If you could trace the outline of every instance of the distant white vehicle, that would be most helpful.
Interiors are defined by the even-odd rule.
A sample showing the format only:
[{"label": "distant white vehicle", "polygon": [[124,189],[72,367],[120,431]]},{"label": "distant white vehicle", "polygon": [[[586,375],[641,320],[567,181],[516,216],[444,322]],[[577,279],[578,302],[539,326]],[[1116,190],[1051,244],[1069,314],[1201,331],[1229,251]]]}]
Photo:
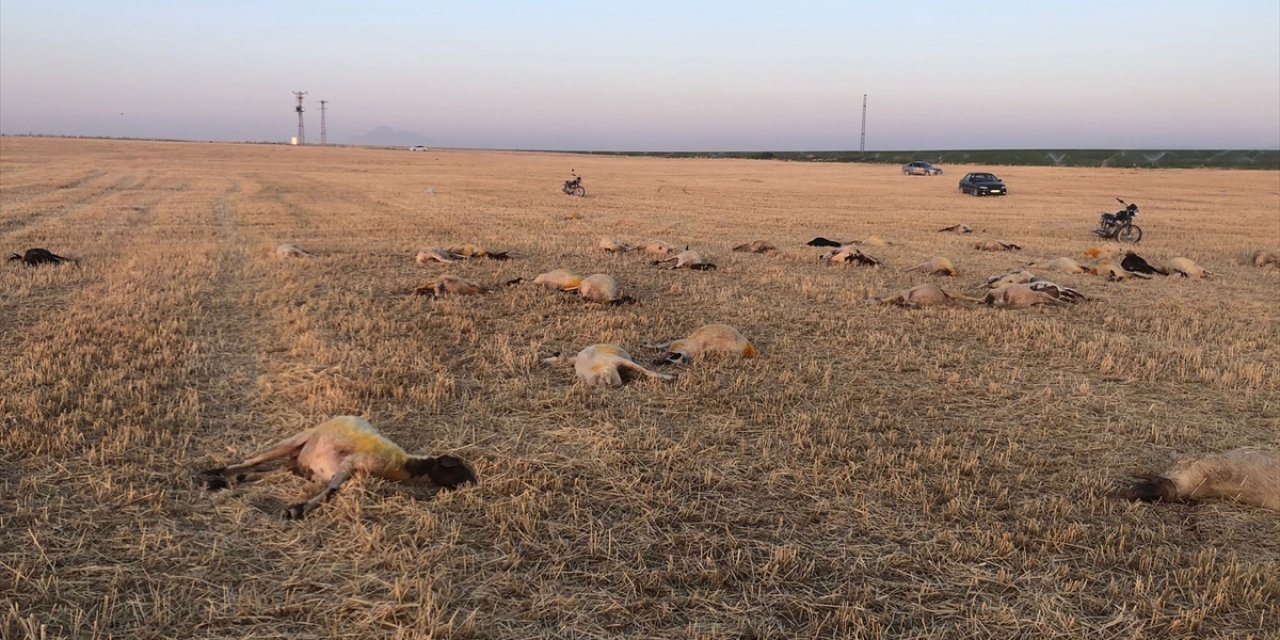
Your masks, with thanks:
[{"label": "distant white vehicle", "polygon": [[420,152],[418,151],[425,152],[429,150],[426,146],[418,145],[409,147],[409,150],[413,152]]},{"label": "distant white vehicle", "polygon": [[903,165],[903,172],[907,175],[923,175],[927,176],[940,175],[943,173],[943,169],[928,162],[920,161],[913,161]]}]

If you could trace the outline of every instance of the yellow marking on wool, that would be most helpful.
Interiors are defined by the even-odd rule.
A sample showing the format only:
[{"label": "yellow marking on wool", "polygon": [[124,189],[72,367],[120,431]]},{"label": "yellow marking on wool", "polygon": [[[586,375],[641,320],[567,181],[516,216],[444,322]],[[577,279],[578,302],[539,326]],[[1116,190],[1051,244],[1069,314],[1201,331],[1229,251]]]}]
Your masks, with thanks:
[{"label": "yellow marking on wool", "polygon": [[342,416],[331,420],[317,427],[317,437],[329,440],[339,447],[357,453],[368,455],[387,465],[401,464],[408,459],[408,454],[398,445],[375,430],[364,420],[351,416]]}]

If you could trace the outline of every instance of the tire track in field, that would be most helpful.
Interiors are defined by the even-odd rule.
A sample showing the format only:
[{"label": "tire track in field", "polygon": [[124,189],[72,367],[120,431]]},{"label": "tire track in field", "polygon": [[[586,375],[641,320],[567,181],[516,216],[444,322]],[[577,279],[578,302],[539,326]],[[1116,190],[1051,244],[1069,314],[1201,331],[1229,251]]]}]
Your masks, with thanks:
[{"label": "tire track in field", "polygon": [[[7,375],[0,377],[0,488],[0,513],[30,516],[0,529],[0,563],[17,575],[35,573],[50,581],[74,579],[97,571],[105,559],[127,557],[139,538],[157,535],[174,541],[176,520],[162,520],[191,509],[170,487],[184,485],[194,423],[199,423],[201,392],[194,384],[205,374],[239,376],[229,367],[210,369],[210,363],[236,363],[249,352],[236,346],[245,325],[222,325],[242,318],[234,310],[217,307],[239,284],[225,266],[237,264],[228,244],[208,231],[226,217],[214,182],[193,198],[168,193],[152,208],[99,213],[106,223],[94,241],[105,251],[91,267],[90,285],[74,293],[60,312],[42,317],[18,337],[18,349],[27,355],[22,361],[6,361]],[[84,617],[102,598],[137,597],[136,583],[158,584],[138,619],[154,619],[173,583],[150,580],[161,564],[146,566],[146,560],[122,564],[123,581],[91,592],[69,592],[27,582],[13,594],[17,610],[36,611],[57,636],[76,636],[84,627],[58,627]],[[207,567],[182,553],[185,537],[162,562],[164,571],[200,577]],[[131,614],[102,614],[102,628],[132,628]],[[210,358],[210,349],[223,351]]]},{"label": "tire track in field", "polygon": [[173,440],[177,425],[187,424],[192,414],[190,397],[181,382],[191,374],[190,340],[184,335],[196,290],[207,281],[208,250],[174,233],[190,208],[170,197],[149,197],[149,204],[128,209],[122,217],[104,213],[108,220],[92,238],[93,258],[77,268],[63,266],[6,273],[3,277],[32,279],[13,301],[13,306],[36,311],[19,316],[0,340],[0,352],[8,355],[8,374],[0,379],[0,458],[12,458],[14,467],[44,464],[38,456],[94,455],[100,460],[151,450],[136,444]]},{"label": "tire track in field", "polygon": [[0,223],[0,235],[9,235],[37,223],[45,223],[60,219],[99,203],[121,192],[140,189],[150,182],[150,176],[140,179],[132,174],[120,177],[110,184],[85,193],[79,199],[18,215]]},{"label": "tire track in field", "polygon": [[268,198],[273,202],[279,204],[302,229],[313,231],[324,229],[315,222],[316,212],[303,200],[311,194],[324,194],[324,204],[342,203],[369,215],[395,219],[415,213],[415,209],[398,203],[389,202],[373,197],[363,192],[352,192],[338,184],[303,175],[291,175],[292,184],[260,175],[254,175],[265,186],[255,197]]},{"label": "tire track in field", "polygon": [[202,431],[217,438],[236,431],[235,427],[246,422],[256,404],[256,381],[258,374],[258,359],[251,329],[256,323],[256,314],[249,301],[254,293],[247,265],[250,259],[250,248],[236,221],[236,206],[233,199],[241,190],[240,182],[233,179],[211,208],[217,235],[217,248],[214,255],[215,269],[208,288],[198,296],[198,304],[206,310],[190,330],[201,357],[196,373]]},{"label": "tire track in field", "polygon": [[[101,227],[97,233],[87,237],[72,233],[76,250],[73,255],[84,258],[78,265],[65,264],[29,268],[12,265],[0,274],[0,354],[0,362],[23,362],[23,341],[36,325],[58,315],[88,289],[101,283],[103,274],[111,271],[126,258],[121,251],[130,244],[124,241],[137,229],[149,225],[154,218],[156,208],[164,199],[158,195],[149,195],[124,209],[124,215]],[[20,233],[9,237],[13,240],[19,240]],[[15,242],[14,249],[25,245]]]},{"label": "tire track in field", "polygon": [[90,170],[56,177],[42,176],[40,171],[32,171],[37,178],[20,183],[16,183],[16,179],[22,176],[5,176],[0,184],[0,207],[16,207],[39,197],[62,190],[79,188],[106,175],[106,170]]},{"label": "tire track in field", "polygon": [[291,183],[254,173],[242,176],[250,183],[229,213],[234,223],[234,240],[243,247],[241,262],[252,298],[251,312],[261,328],[254,334],[258,347],[257,409],[278,418],[286,416],[301,418],[315,414],[317,405],[323,405],[326,412],[335,398],[344,397],[340,364],[333,361],[330,346],[311,326],[309,293],[325,285],[316,283],[316,269],[323,269],[326,260],[277,260],[273,251],[277,243],[303,236],[304,247],[314,232],[327,229],[319,225],[317,213],[288,201],[296,186]]}]

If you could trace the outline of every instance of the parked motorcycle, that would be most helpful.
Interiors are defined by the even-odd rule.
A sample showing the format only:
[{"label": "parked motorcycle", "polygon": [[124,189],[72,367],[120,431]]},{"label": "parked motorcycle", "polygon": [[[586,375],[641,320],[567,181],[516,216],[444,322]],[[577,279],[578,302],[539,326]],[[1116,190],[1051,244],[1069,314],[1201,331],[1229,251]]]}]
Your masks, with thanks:
[{"label": "parked motorcycle", "polygon": [[563,185],[562,190],[565,194],[581,197],[585,197],[586,194],[585,189],[582,185],[582,177],[578,175],[571,169],[572,180],[566,180]]},{"label": "parked motorcycle", "polygon": [[1129,203],[1117,197],[1116,200],[1126,207],[1121,210],[1113,213],[1105,212],[1101,214],[1098,225],[1094,230],[1095,234],[1106,239],[1114,239],[1124,242],[1136,243],[1141,240],[1143,232],[1139,226],[1133,223],[1133,219],[1138,213],[1138,205]]}]

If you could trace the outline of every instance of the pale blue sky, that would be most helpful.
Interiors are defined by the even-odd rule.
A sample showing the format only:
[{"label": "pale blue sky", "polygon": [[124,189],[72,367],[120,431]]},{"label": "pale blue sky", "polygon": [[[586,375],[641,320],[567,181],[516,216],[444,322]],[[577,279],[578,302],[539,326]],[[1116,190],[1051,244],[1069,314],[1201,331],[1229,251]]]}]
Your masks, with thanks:
[{"label": "pale blue sky", "polygon": [[1280,3],[1275,0],[1189,1],[894,2],[493,2],[361,2],[1,0],[0,5],[0,132],[229,140],[284,141],[296,132],[292,90],[307,90],[307,140],[319,140],[318,99],[327,99],[330,142],[351,142],[378,126],[416,132],[436,146],[605,150],[824,150],[858,148],[862,94],[869,94],[867,149],[1015,148],[1280,148]]}]

